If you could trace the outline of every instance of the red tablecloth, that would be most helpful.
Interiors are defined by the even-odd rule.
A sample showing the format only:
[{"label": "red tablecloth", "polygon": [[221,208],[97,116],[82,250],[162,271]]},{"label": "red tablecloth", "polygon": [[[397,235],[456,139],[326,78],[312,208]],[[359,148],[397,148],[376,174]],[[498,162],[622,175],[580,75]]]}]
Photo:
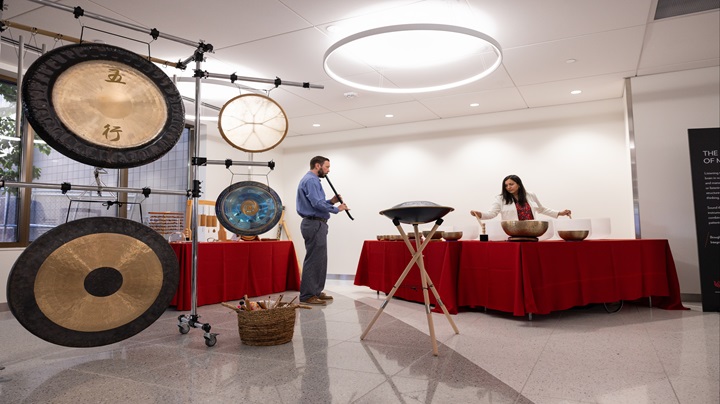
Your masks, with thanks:
[{"label": "red tablecloth", "polygon": [[458,280],[458,306],[480,306],[510,312],[520,316],[528,313],[543,314],[593,303],[602,303],[651,297],[653,305],[665,309],[683,309],[675,265],[667,240],[587,240],[580,242],[551,241],[537,242],[489,242],[463,241]]},{"label": "red tablecloth", "polygon": [[[357,268],[354,285],[367,286],[374,290],[381,291],[388,295],[412,257],[411,253],[403,241],[368,241],[364,242]],[[457,314],[457,273],[459,266],[460,242],[431,241],[423,251],[423,257],[425,267],[432,282],[448,312],[453,314]],[[424,302],[419,267],[415,263],[394,296],[415,302]],[[431,304],[436,305],[434,312],[442,312],[432,292],[428,291]]]},{"label": "red tablecloth", "polygon": [[507,312],[524,313],[523,289],[520,250],[522,243],[518,242],[485,242],[463,241],[462,245],[459,271],[458,302],[458,307],[472,307],[479,306]]},{"label": "red tablecloth", "polygon": [[[300,280],[299,268],[292,241],[254,241],[250,242],[198,242],[197,271],[197,306],[215,304],[224,301],[237,300],[246,294],[251,297],[292,290],[299,290]],[[191,287],[192,243],[171,243],[180,263],[180,277],[178,290],[170,305],[176,305],[178,310],[191,310]]]}]

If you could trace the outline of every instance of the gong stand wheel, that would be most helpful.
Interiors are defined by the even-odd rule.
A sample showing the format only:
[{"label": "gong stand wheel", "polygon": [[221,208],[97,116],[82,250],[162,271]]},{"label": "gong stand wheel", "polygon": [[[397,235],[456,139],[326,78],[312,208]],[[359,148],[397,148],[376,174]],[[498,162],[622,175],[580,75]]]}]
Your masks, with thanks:
[{"label": "gong stand wheel", "polygon": [[188,315],[182,315],[178,316],[178,326],[180,334],[186,334],[190,332],[190,328],[201,328],[204,332],[204,338],[206,346],[211,347],[215,346],[217,341],[217,333],[210,333],[211,328],[210,324],[200,322],[198,314],[190,314]]}]

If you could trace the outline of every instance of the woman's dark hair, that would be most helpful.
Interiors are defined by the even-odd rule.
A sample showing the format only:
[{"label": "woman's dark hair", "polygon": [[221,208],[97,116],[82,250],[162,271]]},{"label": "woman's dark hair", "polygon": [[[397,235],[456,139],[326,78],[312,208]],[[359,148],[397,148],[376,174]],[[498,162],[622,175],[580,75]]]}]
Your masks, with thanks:
[{"label": "woman's dark hair", "polygon": [[310,167],[311,171],[313,168],[314,170],[315,164],[320,164],[321,166],[323,165],[325,161],[329,161],[329,159],[325,157],[321,156],[316,156],[312,158],[310,162]]},{"label": "woman's dark hair", "polygon": [[518,193],[517,191],[518,201],[517,201],[521,206],[527,203],[526,191],[521,179],[516,175],[508,175],[503,179],[502,184],[502,194],[505,204],[510,204],[515,202],[512,194],[506,190],[505,183],[508,179],[514,181],[518,186]]}]

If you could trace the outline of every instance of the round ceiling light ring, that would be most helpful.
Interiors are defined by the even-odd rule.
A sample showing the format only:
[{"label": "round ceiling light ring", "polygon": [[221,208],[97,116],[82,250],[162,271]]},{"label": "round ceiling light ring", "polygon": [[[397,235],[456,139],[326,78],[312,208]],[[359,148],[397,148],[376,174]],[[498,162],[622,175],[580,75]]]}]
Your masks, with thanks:
[{"label": "round ceiling light ring", "polygon": [[[403,24],[376,28],[354,34],[342,39],[331,46],[325,53],[323,57],[323,68],[330,77],[343,84],[356,88],[374,92],[405,94],[438,91],[457,87],[474,82],[487,76],[496,70],[502,62],[502,50],[500,44],[493,38],[481,32],[469,28],[443,24]],[[366,85],[352,81],[340,76],[331,69],[328,62],[329,57],[340,48],[355,41],[372,36],[403,31],[441,31],[462,34],[475,37],[488,43],[493,49],[497,57],[496,61],[488,68],[473,76],[453,82],[434,86],[409,88],[392,88]]]}]

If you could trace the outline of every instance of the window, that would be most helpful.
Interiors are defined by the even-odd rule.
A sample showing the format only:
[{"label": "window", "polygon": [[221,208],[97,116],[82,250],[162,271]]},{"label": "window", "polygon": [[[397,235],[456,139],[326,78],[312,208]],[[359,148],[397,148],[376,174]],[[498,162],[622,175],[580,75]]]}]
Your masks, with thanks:
[{"label": "window", "polygon": [[[31,195],[29,241],[33,241],[50,229],[66,222],[85,217],[106,216],[117,216],[117,207],[114,203],[117,199],[117,194],[104,191],[83,191],[71,189],[64,194],[58,189],[44,189],[34,188]],[[35,182],[58,185],[64,183],[69,183],[73,186],[96,186],[100,184],[105,187],[118,187],[119,170],[115,170],[96,168],[73,160],[52,149],[49,153],[45,154],[36,149],[33,154],[33,160],[38,176]]]},{"label": "window", "polygon": [[[21,150],[20,138],[16,135],[16,116],[17,86],[11,82],[0,80],[0,178],[9,181],[17,181],[19,177],[19,170]],[[18,241],[18,189],[5,187],[0,190],[0,243],[13,243]]]},{"label": "window", "polygon": [[[119,216],[118,194],[114,192],[70,190],[64,194],[59,190],[34,189],[32,194],[30,234],[30,241],[34,240],[49,229],[66,222],[85,217],[110,216]],[[187,173],[189,129],[186,128],[175,147],[159,159],[149,164],[128,169],[128,188],[187,190]],[[39,173],[38,182],[54,184],[69,183],[73,185],[112,187],[119,187],[120,170],[99,168],[77,162],[53,150],[46,155],[36,151],[33,157]],[[125,209],[125,217],[148,224],[148,214],[152,211],[166,211],[185,212],[186,198],[180,196],[156,194],[151,193],[147,199],[141,194],[127,194],[127,204],[120,209]]]},{"label": "window", "polygon": [[[128,173],[128,188],[142,188],[174,190],[188,190],[189,134],[190,129],[186,128],[183,132],[180,139],[174,148],[162,157],[152,163],[130,169]],[[143,223],[149,223],[148,216],[150,212],[178,212],[184,214],[187,202],[187,198],[183,196],[152,194],[146,199],[141,195],[136,195],[136,202],[142,201]],[[128,218],[132,212],[137,206],[128,205]],[[127,201],[131,201],[130,195]]]},{"label": "window", "polygon": [[[35,135],[34,149],[29,162],[22,163],[26,167],[32,167],[32,182],[56,185],[59,189],[3,187],[0,191],[0,247],[24,245],[23,238],[31,242],[50,229],[65,222],[85,217],[108,216],[122,216],[148,224],[148,212],[159,211],[185,212],[186,198],[182,196],[153,194],[146,198],[141,194],[127,194],[127,204],[121,207],[126,211],[118,211],[118,193],[104,191],[100,192],[71,189],[64,193],[58,187],[63,183],[69,183],[73,186],[84,186],[123,187],[119,182],[121,170],[97,168],[73,160],[54,150]],[[185,128],[179,141],[172,150],[154,162],[143,166],[127,169],[128,181],[127,187],[178,190],[188,190],[189,129]],[[3,180],[20,182],[21,142],[16,132],[17,85],[10,80],[0,80],[0,176]],[[29,223],[24,226],[21,222],[23,208],[29,210]],[[26,208],[23,204],[23,197],[31,200]]]}]

